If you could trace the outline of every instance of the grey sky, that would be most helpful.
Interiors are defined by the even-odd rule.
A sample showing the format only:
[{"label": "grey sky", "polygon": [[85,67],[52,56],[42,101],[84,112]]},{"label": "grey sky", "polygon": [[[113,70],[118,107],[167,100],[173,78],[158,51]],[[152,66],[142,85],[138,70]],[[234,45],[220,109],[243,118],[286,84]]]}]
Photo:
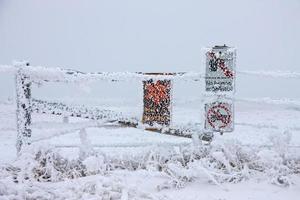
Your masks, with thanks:
[{"label": "grey sky", "polygon": [[[224,43],[238,48],[238,68],[250,70],[261,69],[271,70],[275,69],[296,71],[300,71],[299,49],[300,45],[300,0],[209,0],[205,1],[197,0],[153,0],[149,1],[135,0],[113,0],[109,1],[95,0],[0,0],[0,64],[9,64],[16,59],[28,59],[32,65],[58,66],[86,71],[198,71],[201,66],[201,47]],[[2,80],[6,79],[1,74]]]}]

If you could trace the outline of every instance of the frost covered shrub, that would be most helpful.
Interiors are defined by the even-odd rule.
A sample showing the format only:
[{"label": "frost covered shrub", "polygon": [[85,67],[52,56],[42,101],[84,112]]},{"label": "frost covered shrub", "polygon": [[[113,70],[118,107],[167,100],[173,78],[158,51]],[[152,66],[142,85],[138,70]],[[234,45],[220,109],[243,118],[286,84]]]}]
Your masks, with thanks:
[{"label": "frost covered shrub", "polygon": [[47,148],[39,146],[32,145],[23,149],[17,160],[13,163],[13,167],[7,168],[5,169],[12,172],[16,182],[22,182],[28,180],[47,181],[51,181],[53,182],[62,180],[68,178],[74,178],[81,177],[86,175],[86,169],[82,162],[78,160],[69,160],[63,157],[53,148]]},{"label": "frost covered shrub", "polygon": [[35,175],[35,179],[39,180],[40,181],[59,181],[66,178],[75,178],[85,176],[86,172],[85,166],[78,160],[69,160],[62,157],[56,152],[52,150],[41,150],[36,153],[35,159],[37,163],[37,164],[33,169],[33,174]]},{"label": "frost covered shrub", "polygon": [[297,153],[291,153],[286,144],[289,140],[282,140],[273,136],[272,140],[275,144],[268,148],[254,146],[250,147],[242,145],[236,141],[225,141],[222,143],[213,143],[209,145],[188,146],[176,148],[170,146],[166,147],[161,147],[153,146],[135,155],[115,155],[106,154],[92,150],[81,152],[79,158],[72,160],[62,157],[55,148],[44,148],[48,145],[38,146],[32,145],[24,149],[21,154],[12,166],[6,167],[5,173],[1,171],[0,175],[3,176],[7,173],[13,174],[17,182],[29,180],[48,181],[58,181],[91,175],[100,174],[105,175],[114,170],[139,170],[139,169],[159,172],[169,177],[169,181],[164,185],[158,187],[162,189],[170,187],[175,187],[179,188],[183,187],[189,182],[199,179],[207,178],[209,182],[219,185],[224,182],[236,183],[254,177],[259,179],[266,178],[272,183],[282,186],[287,186],[292,183],[290,176],[291,174],[300,173],[300,158]]},{"label": "frost covered shrub", "polygon": [[[288,145],[285,143],[290,140],[284,140],[273,137],[273,141],[278,141],[268,149],[264,147],[247,147],[235,141],[228,141],[221,144],[213,144],[209,146],[199,146],[195,148],[188,148],[184,149],[178,154],[182,156],[182,159],[175,160],[170,159],[165,166],[164,172],[170,177],[170,184],[176,187],[183,187],[187,182],[206,177],[209,181],[218,185],[224,182],[229,182],[234,183],[249,179],[251,177],[268,179],[271,183],[282,186],[287,186],[293,183],[290,178],[290,174],[299,173],[300,166],[299,157],[292,157],[288,150]],[[281,142],[279,147],[279,141]],[[178,158],[181,157],[177,155]]]},{"label": "frost covered shrub", "polygon": [[88,175],[99,174],[107,169],[107,165],[105,164],[105,160],[104,156],[98,155],[94,155],[86,158],[82,161],[82,163],[85,167],[87,176]]},{"label": "frost covered shrub", "polygon": [[300,174],[300,158],[298,157],[294,157],[290,156],[289,158],[284,161],[286,166],[290,169],[291,169],[293,174]]},{"label": "frost covered shrub", "polygon": [[291,165],[289,166],[288,167],[287,163],[293,160],[288,161],[285,156],[281,155],[275,151],[270,149],[262,149],[264,150],[260,150],[257,154],[258,158],[255,163],[259,166],[260,166],[261,171],[267,176],[271,183],[282,186],[287,186],[291,184],[292,183],[289,177],[290,175],[294,173],[293,169]]},{"label": "frost covered shrub", "polygon": [[209,179],[209,181],[219,184],[223,182],[237,182],[248,178],[249,175],[247,162],[251,159],[252,156],[248,150],[240,149],[239,144],[230,143],[222,145],[200,146],[196,148],[192,148],[182,149],[177,158],[169,161],[164,170],[169,176],[171,180],[171,184],[176,187],[182,187],[188,182],[201,178],[205,177]]},{"label": "frost covered shrub", "polygon": [[105,162],[107,166],[108,170],[121,169],[134,170],[143,169],[151,171],[162,171],[162,169],[169,160],[174,158],[175,154],[174,150],[167,147],[160,147],[154,146],[136,155],[123,155],[118,157],[117,158],[115,154],[113,158],[108,155],[105,156]]},{"label": "frost covered shrub", "polygon": [[[297,173],[297,169],[299,166],[299,157],[295,156],[291,153],[289,148],[291,139],[291,134],[287,129],[283,133],[279,133],[269,136],[270,144],[271,142],[271,147],[267,149],[259,149],[257,154],[258,158],[256,162],[263,170],[265,174],[269,179],[271,183],[282,186],[288,186],[292,184],[291,180],[290,175]],[[296,155],[298,154],[293,154]]]},{"label": "frost covered shrub", "polygon": [[281,134],[271,135],[270,134],[269,139],[272,145],[274,150],[284,159],[287,155],[289,150],[289,147],[292,135],[291,134],[288,130],[286,130]]}]

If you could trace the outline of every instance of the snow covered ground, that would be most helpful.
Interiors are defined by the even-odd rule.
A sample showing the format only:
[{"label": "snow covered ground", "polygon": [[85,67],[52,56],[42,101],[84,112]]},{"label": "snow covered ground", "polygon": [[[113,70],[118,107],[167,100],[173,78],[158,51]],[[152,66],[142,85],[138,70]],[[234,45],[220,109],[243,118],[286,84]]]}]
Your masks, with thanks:
[{"label": "snow covered ground", "polygon": [[[270,172],[259,172],[243,169],[241,172],[243,179],[239,181],[222,181],[216,178],[212,178],[210,173],[199,167],[196,162],[187,168],[181,169],[179,173],[187,173],[183,176],[179,176],[179,180],[174,186],[172,177],[178,178],[176,174],[170,178],[170,174],[163,170],[158,170],[147,162],[144,167],[125,167],[127,159],[132,164],[157,149],[155,156],[166,151],[179,152],[181,148],[193,148],[191,139],[171,136],[146,131],[142,129],[130,128],[122,128],[114,126],[99,126],[93,121],[71,118],[69,124],[64,124],[61,117],[48,115],[34,114],[33,119],[33,146],[38,145],[17,159],[15,145],[16,141],[15,104],[1,102],[0,107],[0,199],[130,199],[170,199],[174,200],[205,199],[210,200],[267,199],[299,199],[300,193],[300,109],[293,106],[270,105],[263,103],[237,102],[235,109],[236,113],[235,117],[236,121],[234,133],[227,133],[222,136],[216,135],[212,146],[223,146],[234,152],[239,148],[251,155],[261,158],[260,162],[265,162],[265,166],[270,168]],[[36,148],[51,149],[56,152],[64,158],[76,160],[87,147],[82,144],[82,140],[95,146],[91,151],[96,152],[97,158],[93,160],[93,156],[84,160],[90,174],[87,176],[75,178],[67,178],[51,182],[40,182],[30,178],[26,178],[27,174],[18,175],[16,184],[16,178],[12,176],[9,170],[22,166],[26,173],[36,165],[33,153],[37,152]],[[178,103],[174,107],[174,124],[199,123],[201,115],[198,111],[201,105],[194,102],[187,105]],[[286,159],[293,158],[289,165],[282,165],[286,167],[295,168],[294,172],[282,177],[289,179],[281,185],[273,181],[270,176],[275,174],[271,171],[281,167],[281,154]],[[119,166],[111,170],[104,170],[92,169],[104,167],[99,155],[111,159],[111,163],[118,161]],[[221,159],[222,150],[212,152],[216,160]],[[124,111],[139,113],[136,108],[120,107]],[[81,127],[86,127],[86,139],[80,132]],[[191,177],[186,181],[180,179],[183,177]],[[167,166],[167,169],[174,169],[174,166]],[[233,165],[232,170],[229,174],[235,173]],[[104,164],[107,168],[109,162]]]}]

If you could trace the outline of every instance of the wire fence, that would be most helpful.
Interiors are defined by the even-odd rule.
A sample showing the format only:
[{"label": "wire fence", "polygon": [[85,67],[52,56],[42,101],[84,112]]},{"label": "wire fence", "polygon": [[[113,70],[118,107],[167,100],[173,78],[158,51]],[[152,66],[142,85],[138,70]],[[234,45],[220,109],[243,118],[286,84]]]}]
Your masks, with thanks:
[{"label": "wire fence", "polygon": [[[145,78],[160,79],[170,79],[176,81],[184,81],[186,82],[201,81],[205,78],[205,74],[198,72],[177,72],[157,74],[145,74],[141,72],[103,72],[87,73],[74,70],[68,70],[60,68],[50,68],[38,66],[27,66],[22,68],[22,72],[23,76],[35,82],[59,82],[66,83],[92,81],[108,81],[115,82],[130,81],[145,80]],[[120,113],[115,113],[108,110],[88,110],[85,108],[76,108],[68,106],[62,104],[57,107],[57,104],[33,99],[32,102],[32,109],[42,113],[63,115],[63,112],[69,112],[70,116],[74,116],[95,119],[101,119],[106,118],[110,122],[116,121],[121,122],[138,124],[138,120],[125,116]],[[300,72],[280,71],[251,71],[246,70],[242,71],[237,71],[236,74],[259,77],[294,79],[300,79]],[[263,98],[234,98],[234,100],[242,102],[263,103],[274,105],[282,105],[298,107],[300,108],[300,101],[284,98],[279,99]],[[189,135],[190,138],[193,131],[198,131],[191,127],[179,127],[169,131],[179,135]],[[21,66],[15,65],[0,65],[0,73],[10,73],[17,74]],[[258,128],[279,129],[282,127],[272,125],[245,123],[236,123],[237,126],[246,126]],[[55,135],[37,139],[34,142],[58,136],[62,134],[68,134],[70,131],[63,131]],[[82,129],[82,128],[91,126],[89,124],[78,127],[74,127],[71,131]],[[300,127],[287,127],[291,130],[300,131]],[[200,101],[200,99],[194,98],[187,101]],[[180,128],[185,130],[180,133],[178,131]],[[136,146],[145,146],[145,144]]]}]

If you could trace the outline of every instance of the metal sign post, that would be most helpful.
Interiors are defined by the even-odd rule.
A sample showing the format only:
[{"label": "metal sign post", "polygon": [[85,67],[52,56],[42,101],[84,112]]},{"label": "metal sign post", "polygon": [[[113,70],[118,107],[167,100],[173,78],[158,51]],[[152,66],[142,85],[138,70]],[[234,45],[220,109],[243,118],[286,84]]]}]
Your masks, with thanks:
[{"label": "metal sign post", "polygon": [[206,68],[205,85],[205,100],[204,109],[205,113],[204,120],[204,132],[207,133],[219,132],[219,133],[223,134],[223,132],[232,132],[234,129],[234,107],[233,98],[235,91],[235,78],[236,52],[235,48],[229,47],[225,45],[223,46],[215,46],[206,50],[205,53]]}]

